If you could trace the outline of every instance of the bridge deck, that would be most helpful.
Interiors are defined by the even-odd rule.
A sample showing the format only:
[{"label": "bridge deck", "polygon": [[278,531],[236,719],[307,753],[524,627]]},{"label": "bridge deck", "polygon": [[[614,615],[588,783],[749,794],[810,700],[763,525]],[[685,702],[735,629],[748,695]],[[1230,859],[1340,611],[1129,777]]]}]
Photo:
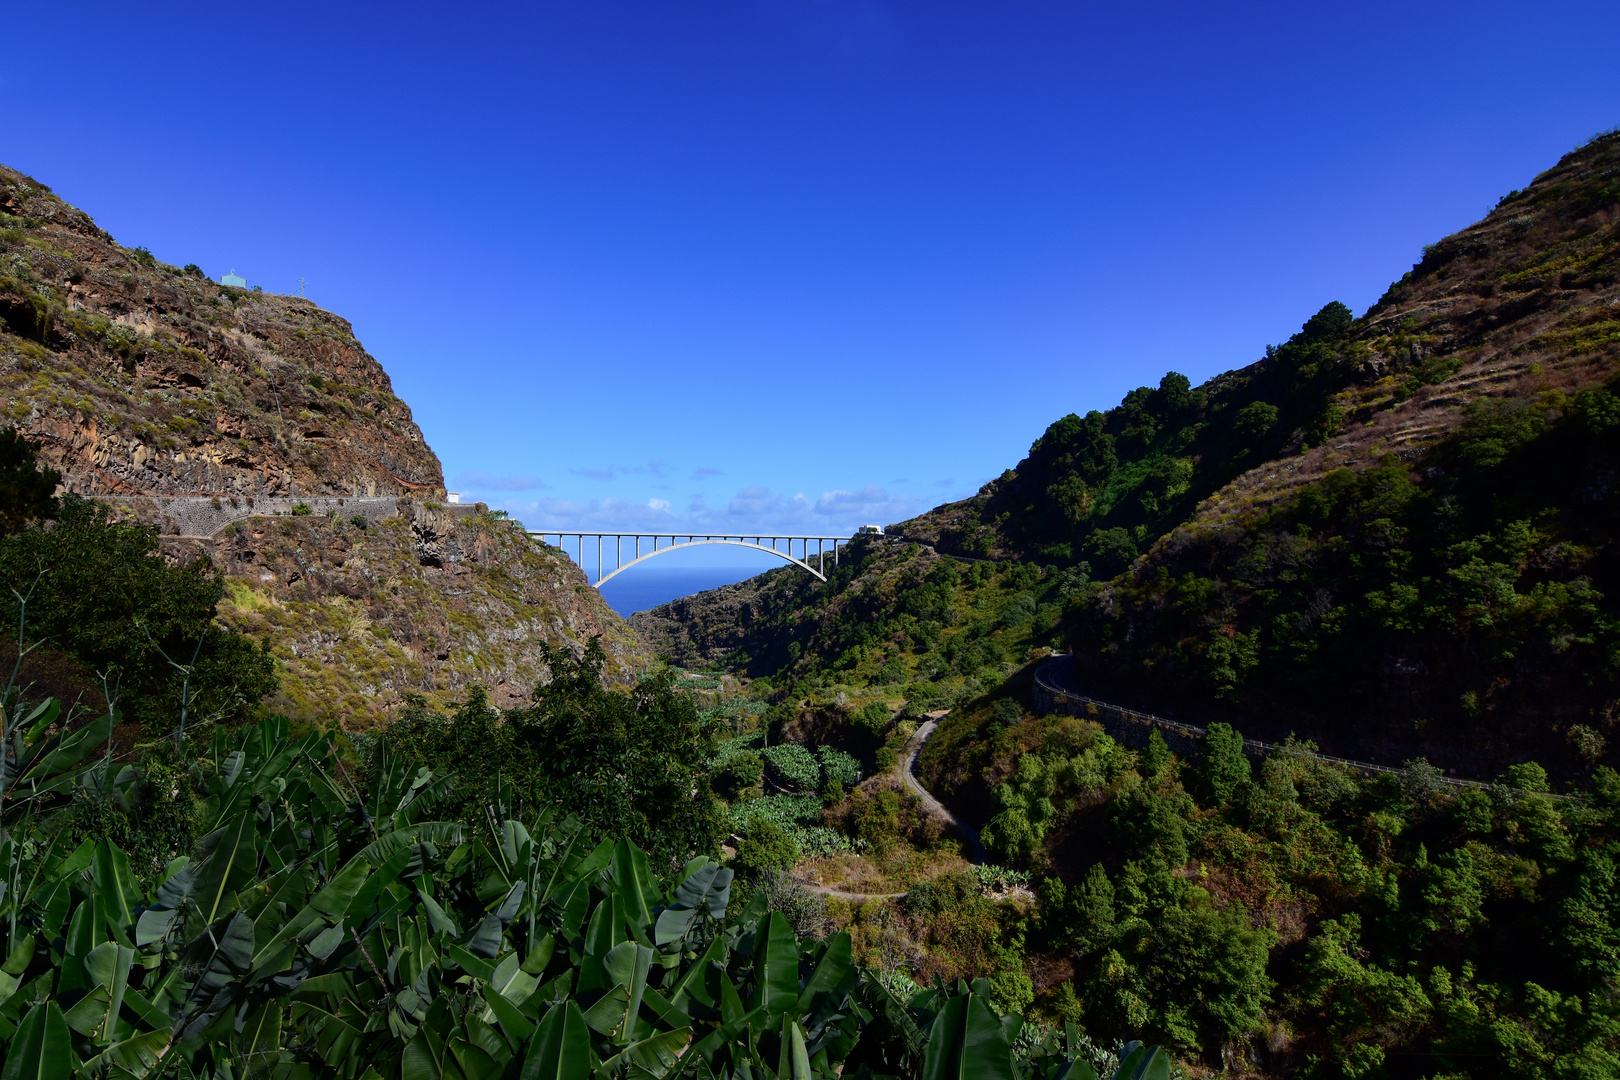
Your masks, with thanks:
[{"label": "bridge deck", "polygon": [[[673,532],[620,532],[538,529],[527,532],[545,543],[548,537],[556,537],[558,548],[568,553],[566,539],[576,540],[574,556],[576,562],[590,577],[586,559],[586,540],[596,540],[596,576],[593,584],[598,587],[621,572],[643,561],[679,548],[707,545],[729,545],[764,551],[802,568],[824,582],[826,556],[831,554],[835,568],[839,564],[840,546],[848,544],[853,537],[803,534],[778,534],[746,533],[704,534]],[[612,568],[606,570],[605,549],[609,538],[612,542]],[[626,539],[633,542],[633,557],[626,562],[624,548]],[[799,555],[793,554],[796,542],[799,546]],[[648,550],[643,552],[643,541],[648,542]]]}]

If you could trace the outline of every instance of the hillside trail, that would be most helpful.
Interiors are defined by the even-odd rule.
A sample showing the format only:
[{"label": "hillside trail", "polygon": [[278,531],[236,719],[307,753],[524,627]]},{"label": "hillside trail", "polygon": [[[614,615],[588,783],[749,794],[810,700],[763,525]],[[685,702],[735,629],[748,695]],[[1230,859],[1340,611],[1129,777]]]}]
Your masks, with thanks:
[{"label": "hillside trail", "polygon": [[[958,830],[966,838],[969,848],[969,861],[976,866],[987,862],[987,854],[981,843],[978,830],[959,819],[922,785],[915,772],[916,760],[923,746],[937,727],[940,717],[933,717],[926,720],[906,744],[906,756],[900,767],[901,779],[905,787],[917,797],[929,814]],[[853,900],[892,899],[903,898],[907,893],[873,893],[849,892],[817,884],[794,875],[793,880],[809,891],[820,895]]]},{"label": "hillside trail", "polygon": [[969,861],[975,865],[981,865],[988,861],[987,854],[982,845],[978,830],[958,818],[922,785],[915,772],[916,761],[923,746],[936,729],[941,717],[931,717],[925,721],[907,744],[907,755],[901,769],[901,778],[906,787],[917,796],[929,812],[960,832],[967,840],[969,847]]}]

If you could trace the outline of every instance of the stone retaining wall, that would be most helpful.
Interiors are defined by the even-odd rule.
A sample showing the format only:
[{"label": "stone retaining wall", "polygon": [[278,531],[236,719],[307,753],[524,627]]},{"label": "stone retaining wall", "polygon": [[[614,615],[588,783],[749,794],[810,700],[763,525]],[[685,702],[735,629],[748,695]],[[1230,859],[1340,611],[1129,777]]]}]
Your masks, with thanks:
[{"label": "stone retaining wall", "polygon": [[[1110,736],[1131,749],[1145,749],[1152,731],[1157,730],[1170,749],[1179,755],[1190,758],[1200,757],[1205,728],[1143,713],[1082,695],[1064,684],[1072,671],[1072,655],[1052,658],[1036,670],[1031,695],[1036,710],[1044,714],[1055,713],[1080,716],[1098,722]],[[1402,773],[1403,769],[1313,753],[1315,759],[1349,768],[1367,775]],[[1277,745],[1255,740],[1243,739],[1245,753],[1257,761],[1280,749]],[[1487,783],[1442,776],[1443,783],[1458,787],[1489,788]],[[1563,800],[1569,796],[1552,796]]]},{"label": "stone retaining wall", "polygon": [[[254,516],[290,515],[297,506],[306,505],[318,516],[335,512],[344,521],[360,515],[373,524],[385,519],[416,515],[416,508],[424,505],[408,497],[243,497],[235,499],[205,496],[132,496],[98,495],[91,498],[131,511],[141,522],[157,524],[163,535],[171,537],[212,537],[231,522]],[[434,509],[455,518],[487,510],[483,503],[463,504],[433,502]]]}]

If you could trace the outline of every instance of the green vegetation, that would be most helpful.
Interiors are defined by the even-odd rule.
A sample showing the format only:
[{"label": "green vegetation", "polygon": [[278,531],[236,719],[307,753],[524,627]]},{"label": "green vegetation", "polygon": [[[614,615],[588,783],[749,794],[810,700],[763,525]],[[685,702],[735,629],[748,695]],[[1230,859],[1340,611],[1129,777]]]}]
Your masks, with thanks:
[{"label": "green vegetation", "polygon": [[[153,733],[167,733],[172,726],[230,720],[254,709],[277,685],[273,662],[263,646],[212,621],[225,589],[222,576],[203,558],[184,565],[170,564],[159,551],[156,528],[111,522],[106,506],[69,494],[62,499],[52,522],[36,522],[0,540],[0,615],[19,637],[28,662],[21,672],[25,681],[40,673],[80,697],[109,699]],[[14,481],[4,486],[4,498],[34,498],[29,516],[48,512],[31,483]],[[18,511],[0,509],[0,519],[14,519]],[[66,659],[66,672],[52,658]]]},{"label": "green vegetation", "polygon": [[1319,444],[1338,429],[1343,415],[1332,402],[1367,349],[1351,337],[1355,322],[1349,309],[1337,302],[1326,305],[1283,346],[1268,347],[1264,361],[1195,389],[1183,374],[1168,372],[1157,387],[1132,390],[1114,410],[1061,417],[1033,444],[1027,458],[961,508],[965,521],[945,528],[939,537],[941,549],[977,556],[1014,552],[1063,565],[1080,561],[1105,576],[1113,576],[1189,513],[1195,505],[1242,472],[1282,452]]},{"label": "green vegetation", "polygon": [[428,761],[453,763],[465,780],[449,808],[453,816],[475,818],[493,790],[508,784],[527,798],[577,816],[592,838],[627,838],[663,861],[717,849],[721,817],[710,792],[709,758],[718,725],[700,717],[690,699],[676,692],[669,672],[642,679],[629,695],[606,689],[601,678],[604,658],[599,639],[594,638],[578,658],[566,650],[542,645],[551,680],[535,688],[532,707],[496,712],[479,691],[449,714],[432,712],[421,698],[413,698],[389,730],[388,739],[403,753]]},{"label": "green vegetation", "polygon": [[998,811],[984,835],[993,852],[1034,876],[1040,909],[1028,929],[1027,954],[1038,969],[1068,968],[1074,975],[1042,988],[1032,1013],[1048,1021],[1072,1021],[1095,1036],[1139,1030],[1185,1054],[1214,1060],[1238,1045],[1265,1071],[1328,1078],[1397,1075],[1463,1077],[1600,1077],[1620,1070],[1619,925],[1614,852],[1620,845],[1620,775],[1602,768],[1586,801],[1555,800],[1539,766],[1516,765],[1489,790],[1449,788],[1425,762],[1370,780],[1311,756],[1311,744],[1293,744],[1256,765],[1244,755],[1237,731],[1213,724],[1197,762],[1181,761],[1157,743],[1139,752],[1126,750],[1085,720],[1060,717],[1024,721],[993,736],[966,714],[949,720],[927,755],[962,777],[1003,776],[992,791]]},{"label": "green vegetation", "polygon": [[869,754],[892,737],[895,726],[891,702],[898,698],[902,713],[910,718],[973,696],[1002,679],[1037,650],[1050,649],[1062,639],[1059,624],[1063,604],[1089,581],[1085,569],[1008,563],[962,563],[908,546],[857,538],[841,566],[822,584],[789,567],[763,575],[761,588],[771,597],[751,628],[747,646],[732,653],[731,664],[755,677],[768,676],[773,701],[810,698],[818,705],[832,705],[840,692],[863,700],[844,704],[856,726],[868,736],[859,752]]},{"label": "green vegetation", "polygon": [[12,428],[0,429],[0,536],[9,536],[21,530],[27,523],[54,518],[58,505],[53,493],[61,477],[53,470],[40,468],[37,463],[37,448]]},{"label": "green vegetation", "polygon": [[1604,387],[1473,407],[1456,431],[1412,464],[1391,456],[1366,472],[1335,471],[1233,531],[1194,538],[1107,586],[1109,603],[1097,603],[1097,586],[1071,600],[1075,653],[1084,679],[1101,695],[1147,708],[1207,709],[1211,700],[1227,702],[1233,714],[1261,718],[1265,738],[1295,731],[1348,750],[1361,741],[1459,741],[1509,759],[1530,753],[1565,775],[1586,773],[1605,756],[1609,712],[1620,693],[1620,585],[1611,548],[1620,527],[1620,507],[1607,480],[1620,456],[1620,382]]},{"label": "green vegetation", "polygon": [[[15,768],[5,771],[0,900],[0,1027],[8,1077],[353,1077],[375,1080],[701,1076],[806,1080],[856,1074],[1094,1079],[1087,1043],[1072,1032],[1024,1038],[1021,1019],[994,1012],[987,981],[899,993],[854,963],[848,934],[803,941],[759,896],[740,910],[730,902],[732,872],[704,855],[664,866],[624,839],[589,845],[580,822],[526,796],[510,783],[480,784],[483,813],[466,822],[433,816],[457,800],[454,775],[399,755],[384,737],[355,780],[319,731],[295,738],[280,718],[190,741],[132,766],[97,757],[116,715],[72,731],[55,724],[61,706],[48,701],[25,718],[8,710],[2,742]],[[1169,1079],[1167,1054],[1126,1046],[1119,1077]],[[167,830],[163,804],[183,807],[190,832]],[[129,858],[129,840],[156,857]]]},{"label": "green vegetation", "polygon": [[[1140,1030],[1221,1073],[1433,1080],[1620,1076],[1620,890],[1610,854],[1620,843],[1619,707],[1616,464],[1620,450],[1620,332],[1615,312],[1620,137],[1605,135],[1564,160],[1482,223],[1439,243],[1363,317],[1329,303],[1259,362],[1196,386],[1174,372],[1107,411],[1063,417],[980,495],[855,542],[825,585],[779,570],[753,585],[746,625],[722,624],[736,604],[687,604],[676,640],[769,686],[771,740],[840,748],[878,772],[821,809],[819,826],[862,846],[797,868],[850,893],[910,890],[902,901],[828,899],[821,917],[850,933],[856,955],[886,973],[987,979],[995,1003],[1107,1040]],[[1181,760],[1158,735],[1132,750],[1081,719],[1028,718],[1028,678],[1043,655],[1072,645],[1085,693],[1208,725],[1197,760]],[[963,852],[888,774],[922,713],[952,709],[918,763],[923,782],[970,823],[1001,868],[962,866]],[[1407,764],[1372,780],[1316,757],[1315,745],[1333,753]],[[782,834],[813,827],[804,794],[772,820]],[[1243,733],[1282,745],[1264,762],[1245,753]],[[1493,781],[1475,789],[1447,784],[1440,768]]]}]

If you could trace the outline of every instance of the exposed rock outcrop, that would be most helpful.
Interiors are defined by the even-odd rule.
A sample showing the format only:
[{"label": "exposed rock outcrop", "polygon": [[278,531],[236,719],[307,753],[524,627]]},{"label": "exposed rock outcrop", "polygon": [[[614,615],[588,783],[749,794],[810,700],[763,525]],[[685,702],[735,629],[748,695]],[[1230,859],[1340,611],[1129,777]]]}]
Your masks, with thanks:
[{"label": "exposed rock outcrop", "polygon": [[380,364],[361,347],[347,321],[301,298],[220,286],[199,272],[163,265],[139,248],[128,250],[33,180],[0,166],[0,210],[7,216],[0,272],[0,315],[9,334],[0,358],[1,414],[43,444],[43,457],[63,473],[66,489],[88,494],[443,496],[442,468]]},{"label": "exposed rock outcrop", "polygon": [[281,709],[363,725],[385,719],[408,692],[446,700],[482,684],[499,706],[520,703],[543,673],[537,646],[542,641],[579,650],[591,636],[603,635],[615,678],[623,679],[650,660],[636,637],[567,559],[478,508],[446,505],[442,468],[380,364],[356,341],[349,322],[303,299],[214,284],[195,267],[168,267],[140,248],[126,248],[32,179],[0,165],[0,424],[14,424],[42,446],[41,457],[63,474],[62,490],[103,497],[124,515],[158,525],[174,558],[206,554],[227,573],[230,591],[219,618],[248,633],[267,635],[285,667]]}]

